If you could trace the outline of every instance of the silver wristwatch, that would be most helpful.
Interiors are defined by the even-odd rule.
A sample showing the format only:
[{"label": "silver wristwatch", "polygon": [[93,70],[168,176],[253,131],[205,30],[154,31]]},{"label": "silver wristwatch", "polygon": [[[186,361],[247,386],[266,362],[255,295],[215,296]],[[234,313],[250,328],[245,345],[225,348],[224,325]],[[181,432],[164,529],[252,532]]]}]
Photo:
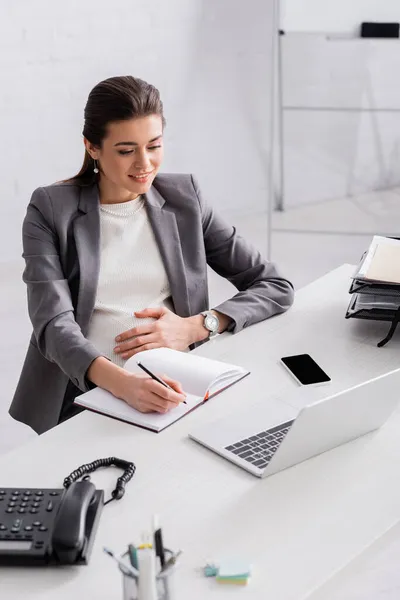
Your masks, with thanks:
[{"label": "silver wristwatch", "polygon": [[209,331],[209,339],[211,339],[217,335],[218,333],[219,324],[219,320],[217,316],[213,313],[211,311],[207,310],[200,313],[204,316],[203,326]]}]

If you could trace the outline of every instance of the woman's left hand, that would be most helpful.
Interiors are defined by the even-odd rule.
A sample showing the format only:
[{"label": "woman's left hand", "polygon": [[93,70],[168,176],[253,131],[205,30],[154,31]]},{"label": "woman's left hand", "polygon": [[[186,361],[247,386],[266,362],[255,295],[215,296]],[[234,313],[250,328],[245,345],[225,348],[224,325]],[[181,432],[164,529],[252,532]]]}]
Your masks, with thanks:
[{"label": "woman's left hand", "polygon": [[191,344],[207,337],[208,333],[202,325],[203,319],[201,315],[185,318],[180,317],[164,307],[150,308],[134,313],[137,318],[152,318],[156,321],[135,327],[120,334],[116,339],[117,345],[113,350],[125,360],[142,351],[163,347],[171,348],[177,350],[184,350]]}]

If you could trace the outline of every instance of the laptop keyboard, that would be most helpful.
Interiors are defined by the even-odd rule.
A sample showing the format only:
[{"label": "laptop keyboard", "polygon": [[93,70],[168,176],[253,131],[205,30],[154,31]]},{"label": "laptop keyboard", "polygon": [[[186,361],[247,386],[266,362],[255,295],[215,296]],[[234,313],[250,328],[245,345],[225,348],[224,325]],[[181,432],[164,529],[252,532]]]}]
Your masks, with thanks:
[{"label": "laptop keyboard", "polygon": [[268,430],[259,433],[248,438],[243,439],[234,444],[228,445],[225,449],[254,465],[261,469],[266,467],[284,439],[294,421],[292,420],[274,427]]}]

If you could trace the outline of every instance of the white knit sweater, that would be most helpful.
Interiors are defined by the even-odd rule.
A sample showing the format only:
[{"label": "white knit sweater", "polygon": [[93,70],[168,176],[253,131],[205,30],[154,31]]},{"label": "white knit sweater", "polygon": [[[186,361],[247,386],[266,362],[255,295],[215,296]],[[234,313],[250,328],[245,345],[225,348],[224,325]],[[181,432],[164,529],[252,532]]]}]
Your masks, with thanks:
[{"label": "white knit sweater", "polygon": [[112,350],[116,347],[115,336],[133,327],[153,321],[149,318],[142,319],[134,317],[134,312],[151,307],[165,306],[172,311],[172,304],[169,283],[153,231],[150,225],[143,198],[139,198],[125,203],[101,205],[100,210],[101,239],[100,271],[94,311],[89,326],[88,338],[101,353],[120,367],[127,362]]}]

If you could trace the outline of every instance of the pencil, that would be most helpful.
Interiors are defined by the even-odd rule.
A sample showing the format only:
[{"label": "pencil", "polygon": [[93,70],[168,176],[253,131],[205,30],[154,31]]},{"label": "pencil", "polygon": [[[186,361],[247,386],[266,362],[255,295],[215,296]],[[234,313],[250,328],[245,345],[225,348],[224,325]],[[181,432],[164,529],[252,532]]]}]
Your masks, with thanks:
[{"label": "pencil", "polygon": [[[173,388],[160,378],[151,371],[140,362],[137,362],[138,367],[140,368],[146,373],[154,380],[161,384],[170,390],[176,392]],[[187,403],[184,399],[183,403],[187,405]]]}]

